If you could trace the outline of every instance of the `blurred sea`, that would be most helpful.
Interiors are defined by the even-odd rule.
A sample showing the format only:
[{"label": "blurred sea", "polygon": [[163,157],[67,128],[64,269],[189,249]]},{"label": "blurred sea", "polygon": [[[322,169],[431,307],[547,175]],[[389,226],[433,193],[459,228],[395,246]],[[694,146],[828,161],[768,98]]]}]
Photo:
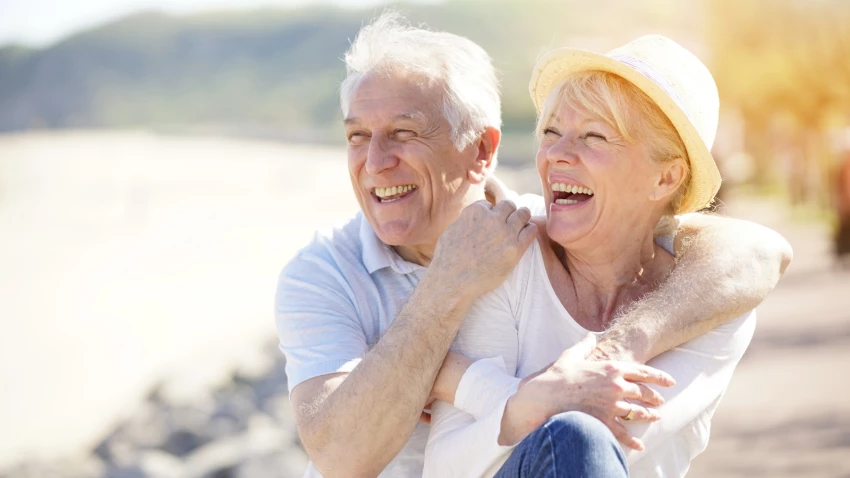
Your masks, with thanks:
[{"label": "blurred sea", "polygon": [[164,392],[177,401],[229,380],[234,369],[269,366],[261,344],[274,342],[273,298],[278,273],[294,252],[308,242],[315,230],[345,220],[358,210],[350,188],[343,150],[285,146],[281,144],[205,138],[176,138],[137,132],[78,132],[0,135],[0,424],[0,470],[18,460],[79,454],[94,447],[117,422],[135,413],[146,395],[163,382]]}]

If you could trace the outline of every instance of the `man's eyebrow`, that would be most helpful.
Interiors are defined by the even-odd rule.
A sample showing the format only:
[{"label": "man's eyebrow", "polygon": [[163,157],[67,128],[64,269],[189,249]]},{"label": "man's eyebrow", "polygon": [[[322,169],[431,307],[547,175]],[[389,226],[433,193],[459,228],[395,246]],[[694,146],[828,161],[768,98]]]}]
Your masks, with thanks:
[{"label": "man's eyebrow", "polygon": [[[424,121],[428,118],[422,113],[417,111],[413,112],[400,114],[394,117],[392,121]],[[360,123],[360,119],[357,117],[349,117],[344,119],[344,125],[351,125]]]},{"label": "man's eyebrow", "polygon": [[393,119],[398,120],[415,120],[413,121],[425,119],[425,115],[420,112],[409,112],[411,113],[406,113],[398,115]]}]

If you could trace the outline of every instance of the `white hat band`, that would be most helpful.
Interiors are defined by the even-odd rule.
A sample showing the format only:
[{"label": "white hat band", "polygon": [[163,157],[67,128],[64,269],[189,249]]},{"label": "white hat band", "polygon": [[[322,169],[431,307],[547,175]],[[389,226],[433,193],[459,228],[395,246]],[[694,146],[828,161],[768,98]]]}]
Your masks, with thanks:
[{"label": "white hat band", "polygon": [[654,68],[637,58],[626,55],[618,54],[610,56],[611,58],[620,62],[640,73],[658,86],[667,93],[686,115],[693,125],[694,120],[673,88],[662,76],[658,74]]}]

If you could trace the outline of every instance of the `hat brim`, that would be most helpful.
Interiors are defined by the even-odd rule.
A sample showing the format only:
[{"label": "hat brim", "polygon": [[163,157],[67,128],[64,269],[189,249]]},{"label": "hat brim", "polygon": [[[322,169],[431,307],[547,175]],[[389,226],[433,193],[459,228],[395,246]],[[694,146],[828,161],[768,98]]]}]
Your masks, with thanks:
[{"label": "hat brim", "polygon": [[720,186],[721,178],[718,168],[708,148],[693,124],[679,105],[659,86],[641,73],[618,61],[603,55],[583,50],[570,48],[560,48],[549,52],[540,59],[534,69],[529,85],[530,93],[538,114],[540,114],[546,99],[553,89],[571,75],[584,71],[606,71],[622,77],[633,84],[647,95],[666,115],[677,131],[684,144],[690,161],[691,179],[681,205],[676,213],[680,214],[697,211],[709,207]]}]

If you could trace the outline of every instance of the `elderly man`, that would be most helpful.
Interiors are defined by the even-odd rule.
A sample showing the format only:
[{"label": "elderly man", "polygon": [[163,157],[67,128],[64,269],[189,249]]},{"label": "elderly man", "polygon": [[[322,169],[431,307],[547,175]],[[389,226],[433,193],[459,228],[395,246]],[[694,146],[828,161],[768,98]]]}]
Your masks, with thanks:
[{"label": "elderly man", "polygon": [[[421,477],[427,425],[419,421],[442,363],[471,303],[505,279],[536,235],[529,209],[504,201],[493,204],[484,200],[503,194],[541,214],[535,197],[518,197],[491,180],[493,195],[486,188],[496,163],[501,121],[498,85],[489,57],[479,46],[460,36],[407,27],[390,14],[363,28],[345,57],[348,73],[341,90],[351,181],[362,212],[341,228],[317,237],[283,269],[277,292],[277,322],[299,434],[312,463],[306,475]],[[637,362],[697,336],[757,305],[775,285],[791,254],[783,238],[753,223],[698,216],[687,219],[679,232],[691,245],[677,252],[676,281],[668,281],[617,321],[598,344],[593,358]],[[617,459],[602,437],[603,461]],[[598,426],[584,421],[579,427]]]}]

